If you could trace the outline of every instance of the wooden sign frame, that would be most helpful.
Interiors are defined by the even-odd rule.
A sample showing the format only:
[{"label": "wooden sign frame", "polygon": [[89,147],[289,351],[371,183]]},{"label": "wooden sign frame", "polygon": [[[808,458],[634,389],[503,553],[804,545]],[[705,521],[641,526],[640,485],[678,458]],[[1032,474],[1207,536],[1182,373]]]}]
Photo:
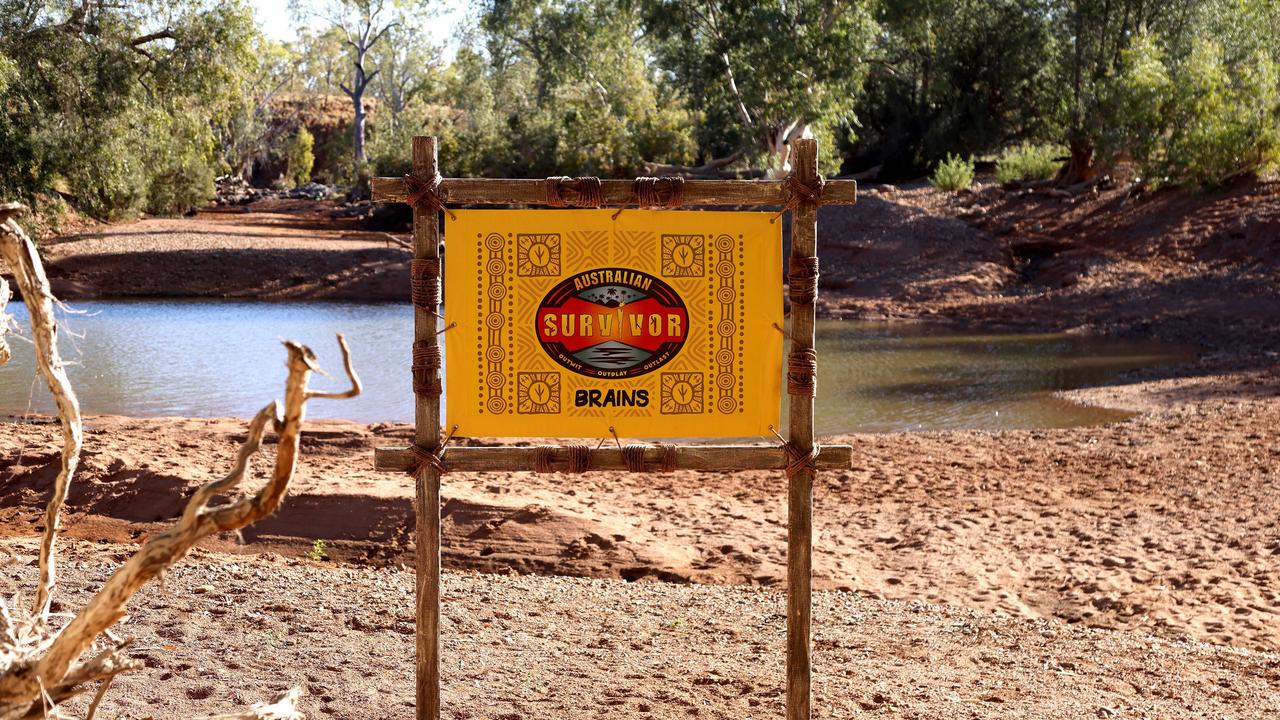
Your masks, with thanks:
[{"label": "wooden sign frame", "polygon": [[853,452],[850,446],[815,447],[813,424],[816,364],[814,345],[817,280],[817,207],[822,204],[854,204],[857,196],[856,181],[823,181],[817,170],[817,141],[803,138],[793,144],[792,173],[783,181],[551,178],[543,180],[439,178],[436,137],[413,138],[412,176],[372,179],[374,201],[408,202],[413,208],[413,253],[415,446],[375,450],[376,469],[413,473],[416,483],[416,704],[418,720],[439,720],[441,711],[439,666],[440,554],[440,482],[444,472],[525,471],[532,467],[561,472],[637,470],[636,459],[617,447],[456,447],[443,452],[440,418],[441,377],[438,332],[441,234],[438,214],[449,205],[510,205],[596,207],[656,207],[657,183],[664,182],[668,193],[659,207],[674,208],[672,188],[678,187],[679,206],[727,206],[778,207],[791,212],[791,250],[788,263],[791,344],[787,362],[790,409],[787,440],[784,445],[680,445],[676,454],[658,445],[645,449],[638,469],[663,467],[699,471],[786,470],[788,480],[786,720],[808,720],[811,716],[811,610],[812,488],[817,469],[849,468]]}]

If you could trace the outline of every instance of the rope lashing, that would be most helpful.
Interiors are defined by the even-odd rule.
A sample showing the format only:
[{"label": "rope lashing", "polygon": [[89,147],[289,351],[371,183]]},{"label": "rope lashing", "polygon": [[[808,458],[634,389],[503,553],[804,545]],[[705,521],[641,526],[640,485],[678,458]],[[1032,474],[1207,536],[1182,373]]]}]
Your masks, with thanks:
[{"label": "rope lashing", "polygon": [[819,272],[819,259],[815,256],[801,257],[793,256],[789,258],[788,275],[788,281],[789,295],[793,306],[809,305],[815,302],[817,295]]},{"label": "rope lashing", "polygon": [[788,199],[784,207],[788,210],[793,210],[805,206],[816,208],[822,205],[822,197],[826,182],[822,175],[817,175],[811,184],[805,183],[793,172],[784,179],[784,187],[788,195]]},{"label": "rope lashing", "polygon": [[413,390],[416,395],[437,394],[441,391],[441,383],[437,372],[441,366],[442,357],[440,345],[427,340],[420,340],[413,343],[412,360]]},{"label": "rope lashing", "polygon": [[636,473],[644,472],[645,468],[645,456],[648,446],[643,444],[629,444],[621,448],[621,454],[629,472]]},{"label": "rope lashing", "polygon": [[661,468],[661,473],[672,473],[678,468],[679,454],[679,446],[672,444],[665,444],[661,446],[663,453]]},{"label": "rope lashing", "polygon": [[440,260],[432,258],[425,259],[413,259],[410,264],[411,282],[411,298],[413,306],[435,313],[440,301]]},{"label": "rope lashing", "polygon": [[554,472],[553,462],[555,446],[538,446],[534,449],[533,466],[534,472],[542,474],[550,473]]},{"label": "rope lashing", "polygon": [[442,211],[448,213],[451,219],[456,220],[456,215],[445,206],[444,202],[439,195],[439,187],[443,178],[437,173],[428,180],[412,174],[406,174],[404,178],[406,193],[406,203],[415,209],[422,212],[435,213]]},{"label": "rope lashing", "polygon": [[817,357],[815,349],[810,348],[793,351],[788,354],[787,363],[788,394],[794,397],[816,397],[816,389]]},{"label": "rope lashing", "polygon": [[774,223],[788,211],[794,211],[803,207],[810,207],[815,209],[823,204],[822,197],[826,182],[822,175],[817,175],[815,180],[812,184],[808,184],[801,180],[793,173],[784,178],[783,185],[784,192],[787,198],[779,212],[771,218],[770,222]]},{"label": "rope lashing", "polygon": [[[654,446],[643,444],[629,444],[621,448],[622,457],[629,473],[640,473],[648,471],[646,464],[646,452]],[[673,444],[663,444],[655,446],[663,452],[657,472],[668,473],[674,472],[678,468],[679,448]]]},{"label": "rope lashing", "polygon": [[817,460],[820,450],[818,445],[814,444],[807,453],[801,452],[792,442],[787,442],[782,445],[787,458],[787,464],[784,471],[787,476],[791,477],[802,472],[806,472],[812,476],[817,470]]},{"label": "rope lashing", "polygon": [[582,473],[587,471],[589,467],[591,450],[587,445],[581,444],[572,444],[564,447],[568,458],[568,467],[566,472],[573,474]]},{"label": "rope lashing", "polygon": [[409,474],[416,477],[426,470],[431,469],[440,474],[445,474],[445,468],[442,461],[443,447],[437,452],[433,452],[414,443],[410,448],[414,459],[414,463],[409,470]]},{"label": "rope lashing", "polygon": [[589,469],[590,462],[591,448],[582,444],[572,444],[561,447],[547,445],[537,446],[534,451],[533,464],[533,471],[537,473],[551,473],[556,472],[554,462],[559,451],[563,450],[566,456],[567,466],[563,472],[575,474],[585,472]]},{"label": "rope lashing", "polygon": [[545,179],[546,204],[551,207],[560,208],[567,207],[590,208],[600,208],[604,203],[602,187],[599,178],[590,176],[573,178],[565,176],[552,176]]},{"label": "rope lashing", "polygon": [[633,184],[633,191],[637,199],[637,206],[642,209],[674,209],[680,207],[684,201],[685,181],[683,177],[675,176],[665,177],[637,177]]}]

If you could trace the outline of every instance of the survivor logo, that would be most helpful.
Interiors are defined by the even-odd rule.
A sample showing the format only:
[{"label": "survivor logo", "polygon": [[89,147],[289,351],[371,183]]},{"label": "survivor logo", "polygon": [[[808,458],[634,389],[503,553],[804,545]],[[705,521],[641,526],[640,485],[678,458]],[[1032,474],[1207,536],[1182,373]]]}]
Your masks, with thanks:
[{"label": "survivor logo", "polygon": [[[688,314],[683,302],[674,289],[658,278],[641,272],[625,269],[595,269],[582,272],[563,281],[552,289],[542,301],[537,312],[537,333],[544,351],[561,365],[581,375],[598,378],[631,378],[650,372],[669,362],[682,348],[688,333]],[[588,395],[580,405],[593,405]]]}]

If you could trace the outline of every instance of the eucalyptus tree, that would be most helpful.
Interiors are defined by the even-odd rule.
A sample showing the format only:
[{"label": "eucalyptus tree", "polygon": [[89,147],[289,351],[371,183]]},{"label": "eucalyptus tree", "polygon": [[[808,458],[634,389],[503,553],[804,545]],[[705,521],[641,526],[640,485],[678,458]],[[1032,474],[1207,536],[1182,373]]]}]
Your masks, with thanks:
[{"label": "eucalyptus tree", "polygon": [[[484,47],[459,56],[469,65],[458,68],[474,78],[478,69],[475,64],[487,59],[482,89],[505,124],[510,140],[510,160],[502,171],[517,176],[567,172],[622,176],[641,172],[645,160],[682,163],[692,159],[694,115],[688,111],[688,97],[667,74],[651,65],[651,53],[642,35],[638,8],[609,0],[486,0],[482,3],[479,28]],[[455,81],[451,86],[462,92],[470,105],[485,98]]]},{"label": "eucalyptus tree", "polygon": [[211,196],[217,159],[211,125],[230,111],[239,90],[239,80],[251,60],[251,45],[257,34],[249,7],[240,0],[179,0],[164,3],[145,0],[3,0],[0,4],[0,59],[0,104],[7,109],[0,121],[0,194],[28,198],[58,187],[78,201],[82,209],[101,217],[124,215],[144,207],[154,212],[182,211]]},{"label": "eucalyptus tree", "polygon": [[1055,42],[1042,0],[882,0],[875,16],[882,29],[859,109],[859,136],[853,146],[859,165],[879,164],[882,177],[916,177],[950,152],[965,156],[992,152],[1013,141],[1040,140],[1055,135],[1054,117],[1057,90],[1052,70]]},{"label": "eucalyptus tree", "polygon": [[291,7],[295,15],[305,21],[319,21],[341,34],[346,51],[350,74],[337,85],[352,103],[353,115],[352,131],[355,166],[360,169],[366,162],[365,145],[367,116],[364,95],[381,71],[369,66],[370,54],[381,44],[387,42],[389,35],[404,22],[404,15],[423,11],[426,3],[421,0],[326,0],[316,3],[299,0],[291,0]]},{"label": "eucalyptus tree", "polygon": [[442,74],[442,48],[435,44],[421,26],[422,16],[410,16],[390,31],[386,41],[375,47],[371,54],[371,63],[377,74],[373,92],[379,103],[389,114],[389,124],[396,129],[401,127],[403,113],[415,98],[433,95],[439,92]]},{"label": "eucalyptus tree", "polygon": [[1047,16],[1053,24],[1059,50],[1056,67],[1062,99],[1059,116],[1070,158],[1063,170],[1062,181],[1069,184],[1094,179],[1110,158],[1099,158],[1097,151],[1100,138],[1112,120],[1103,101],[1107,82],[1119,69],[1123,55],[1140,32],[1152,32],[1164,37],[1173,44],[1185,45],[1195,28],[1194,18],[1197,8],[1204,0],[1055,0],[1047,7]]},{"label": "eucalyptus tree", "polygon": [[1062,95],[1060,119],[1071,156],[1061,178],[1065,184],[1092,180],[1108,169],[1122,153],[1145,155],[1158,150],[1166,165],[1158,172],[1170,179],[1198,184],[1269,163],[1277,132],[1277,64],[1280,60],[1280,45],[1274,40],[1280,28],[1280,7],[1272,0],[1054,0],[1049,14],[1060,40],[1057,67]]},{"label": "eucalyptus tree", "polygon": [[[877,31],[870,0],[636,0],[642,9],[643,25],[659,65],[671,73],[703,120],[699,129],[700,148],[714,155],[744,154],[767,165],[773,173],[787,170],[787,148],[793,139],[807,135],[826,136],[822,147],[833,153],[836,130],[854,124],[857,99],[870,68]],[[831,168],[835,155],[828,155],[824,164]]]}]

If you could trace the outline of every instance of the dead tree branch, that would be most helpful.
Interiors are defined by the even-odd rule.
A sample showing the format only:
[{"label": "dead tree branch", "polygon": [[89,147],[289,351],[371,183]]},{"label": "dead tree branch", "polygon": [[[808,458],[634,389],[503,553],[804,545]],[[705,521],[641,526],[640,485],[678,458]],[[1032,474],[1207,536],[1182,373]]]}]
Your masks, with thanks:
[{"label": "dead tree branch", "polygon": [[650,162],[645,163],[646,173],[653,176],[666,176],[677,175],[687,177],[711,177],[732,176],[733,173],[723,172],[725,168],[740,159],[744,152],[740,149],[725,157],[711,160],[704,165],[696,166],[679,165]]},{"label": "dead tree branch", "polygon": [[[28,657],[17,663],[0,680],[0,719],[19,718],[41,697],[41,687],[52,697],[73,690],[76,685],[119,672],[106,661],[119,664],[130,662],[111,649],[98,663],[99,669],[91,668],[95,661],[73,668],[73,664],[100,636],[124,615],[127,602],[142,586],[183,557],[198,541],[215,533],[237,530],[266,516],[278,507],[294,474],[300,443],[300,433],[307,399],[351,397],[360,392],[360,382],[353,370],[345,340],[339,339],[352,389],[341,393],[320,393],[308,390],[310,375],[318,369],[313,352],[305,346],[287,341],[288,367],[283,408],[276,400],[261,409],[250,423],[249,432],[228,476],[205,485],[195,492],[175,527],[152,538],[113,574],[89,602],[48,645],[47,651],[37,657]],[[278,433],[276,460],[269,482],[255,494],[225,505],[209,507],[211,499],[236,487],[246,476],[251,456],[259,451],[269,421]]]},{"label": "dead tree branch", "polygon": [[268,703],[254,705],[242,712],[211,716],[202,720],[302,720],[302,715],[298,712],[296,705],[300,691],[295,687],[276,697]]},{"label": "dead tree branch", "polygon": [[82,439],[82,423],[79,405],[64,368],[57,345],[57,326],[53,313],[54,299],[48,280],[34,244],[12,217],[6,217],[0,225],[0,257],[9,267],[27,306],[38,366],[56,403],[61,424],[64,444],[61,466],[44,516],[45,530],[42,539],[39,562],[39,577],[32,614],[32,630],[38,632],[47,620],[51,601],[57,578],[55,543],[60,526],[60,515],[72,477],[78,463]]},{"label": "dead tree branch", "polygon": [[[296,468],[306,403],[310,399],[342,399],[356,396],[362,391],[344,337],[337,336],[351,388],[341,392],[321,392],[308,389],[311,374],[319,369],[313,352],[305,346],[286,340],[288,370],[283,403],[273,401],[258,412],[227,476],[198,488],[177,523],[166,532],[152,537],[106,581],[86,605],[56,634],[48,628],[50,600],[56,579],[53,551],[59,514],[81,446],[79,409],[57,353],[51,293],[34,245],[9,217],[0,213],[0,257],[8,264],[29,307],[38,360],[58,403],[64,434],[63,462],[47,512],[39,562],[39,594],[28,623],[16,622],[7,606],[0,600],[0,720],[19,720],[56,714],[56,704],[88,689],[88,683],[108,680],[142,664],[123,655],[128,643],[115,641],[109,629],[124,616],[127,603],[138,590],[184,556],[200,540],[215,533],[238,530],[274,512],[285,495]],[[248,473],[250,458],[260,450],[269,421],[278,435],[275,463],[268,482],[257,493],[211,508],[209,502],[239,485]],[[298,716],[296,688],[269,703],[211,720],[292,720]],[[104,635],[111,643],[86,662],[79,659]],[[105,690],[100,689],[92,705],[96,708]]]},{"label": "dead tree branch", "polygon": [[10,349],[6,338],[11,322],[11,318],[6,311],[8,302],[13,298],[7,281],[2,277],[0,277],[0,367],[7,363],[11,356]]}]

